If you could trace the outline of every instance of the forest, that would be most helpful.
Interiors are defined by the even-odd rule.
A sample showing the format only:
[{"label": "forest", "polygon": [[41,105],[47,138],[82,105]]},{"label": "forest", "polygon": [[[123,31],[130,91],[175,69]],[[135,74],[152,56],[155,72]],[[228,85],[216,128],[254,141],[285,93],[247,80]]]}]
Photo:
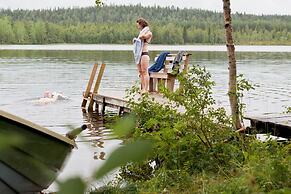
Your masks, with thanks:
[{"label": "forest", "polygon": [[[175,7],[161,7],[157,6],[145,7],[140,5],[120,6],[112,5],[100,7],[72,8],[67,9],[59,8],[43,10],[14,10],[4,9],[0,10],[0,44],[40,44],[63,43],[73,43],[96,44],[102,43],[113,44],[131,44],[132,38],[138,35],[135,23],[137,18],[143,17],[149,21],[153,35],[152,44],[225,44],[224,34],[223,17],[222,12],[217,12],[198,9],[182,9]],[[233,13],[233,27],[235,43],[242,45],[291,45],[291,16],[285,15],[253,15],[242,13]]]}]

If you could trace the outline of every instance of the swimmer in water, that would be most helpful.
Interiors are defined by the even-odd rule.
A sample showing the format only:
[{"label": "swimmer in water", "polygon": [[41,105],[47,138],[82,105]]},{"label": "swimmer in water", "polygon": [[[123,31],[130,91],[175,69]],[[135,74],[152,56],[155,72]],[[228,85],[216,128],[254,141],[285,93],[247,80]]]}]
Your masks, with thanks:
[{"label": "swimmer in water", "polygon": [[45,91],[43,95],[43,98],[53,98],[53,94],[49,91]]},{"label": "swimmer in water", "polygon": [[43,97],[42,97],[35,102],[38,104],[47,104],[56,102],[58,100],[66,100],[70,99],[66,96],[65,96],[61,93],[46,91],[43,93]]}]

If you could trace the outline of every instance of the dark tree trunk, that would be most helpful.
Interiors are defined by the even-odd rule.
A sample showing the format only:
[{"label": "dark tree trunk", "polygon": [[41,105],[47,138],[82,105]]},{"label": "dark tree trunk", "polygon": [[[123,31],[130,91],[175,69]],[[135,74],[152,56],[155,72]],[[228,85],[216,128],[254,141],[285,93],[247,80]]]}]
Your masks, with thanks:
[{"label": "dark tree trunk", "polygon": [[230,104],[233,123],[234,127],[237,129],[241,128],[241,121],[239,111],[237,93],[237,72],[236,67],[235,48],[234,43],[232,35],[232,27],[231,23],[232,21],[231,17],[230,0],[223,0],[224,21],[225,27],[226,44],[229,62],[229,88],[228,92]]}]

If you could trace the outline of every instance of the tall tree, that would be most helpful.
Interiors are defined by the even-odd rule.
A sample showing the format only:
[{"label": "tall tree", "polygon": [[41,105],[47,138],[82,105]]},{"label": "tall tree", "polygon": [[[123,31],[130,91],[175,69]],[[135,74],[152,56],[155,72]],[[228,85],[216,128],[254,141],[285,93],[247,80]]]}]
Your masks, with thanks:
[{"label": "tall tree", "polygon": [[47,43],[45,42],[47,37],[47,32],[46,28],[45,23],[41,21],[37,21],[34,25],[35,34],[36,40],[36,42],[42,44]]},{"label": "tall tree", "polygon": [[229,61],[229,88],[228,92],[230,104],[233,123],[234,127],[237,129],[242,128],[241,121],[239,110],[237,92],[237,72],[236,65],[235,48],[232,33],[232,26],[231,24],[232,22],[230,4],[230,0],[223,0],[224,23],[227,52]]},{"label": "tall tree", "polygon": [[24,22],[17,21],[16,23],[15,21],[14,27],[15,39],[15,43],[22,43],[22,44],[26,42],[28,38],[27,35],[27,33],[25,27]]},{"label": "tall tree", "polygon": [[14,40],[14,33],[12,27],[10,18],[6,17],[2,18],[0,18],[0,43],[3,44],[8,44],[13,42]]}]

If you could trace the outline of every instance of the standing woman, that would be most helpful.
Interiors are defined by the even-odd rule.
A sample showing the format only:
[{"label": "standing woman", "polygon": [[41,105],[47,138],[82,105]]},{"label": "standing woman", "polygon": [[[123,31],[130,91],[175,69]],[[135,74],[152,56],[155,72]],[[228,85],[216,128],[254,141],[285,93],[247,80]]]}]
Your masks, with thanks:
[{"label": "standing woman", "polygon": [[139,18],[136,22],[137,28],[138,28],[140,32],[138,38],[141,42],[141,55],[139,63],[137,63],[137,67],[139,72],[139,74],[141,81],[141,93],[143,93],[148,92],[149,86],[149,75],[148,70],[150,58],[149,55],[148,45],[152,38],[152,32],[150,31],[148,22],[144,19],[143,18]]}]

